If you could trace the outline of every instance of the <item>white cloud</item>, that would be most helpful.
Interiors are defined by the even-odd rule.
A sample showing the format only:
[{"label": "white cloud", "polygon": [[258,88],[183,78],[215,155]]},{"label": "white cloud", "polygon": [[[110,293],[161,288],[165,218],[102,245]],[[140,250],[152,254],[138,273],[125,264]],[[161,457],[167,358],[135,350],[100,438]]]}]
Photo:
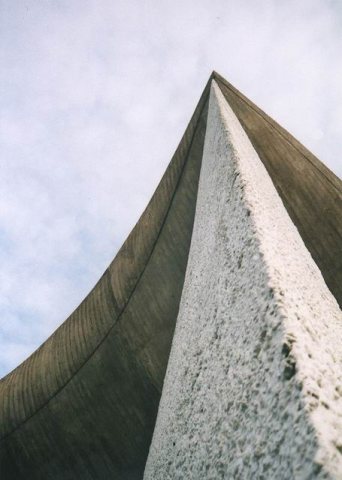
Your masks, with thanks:
[{"label": "white cloud", "polygon": [[0,177],[0,376],[12,368],[40,343],[78,304],[106,267],[145,206],[175,149],[210,73],[214,68],[281,123],[337,173],[341,174],[342,120],[342,67],[340,56],[342,49],[342,3],[326,0],[281,1],[275,0],[234,0],[144,1],[76,0],[72,2],[47,0],[39,2],[1,0],[0,5],[0,96],[1,100],[0,135],[1,150]]}]

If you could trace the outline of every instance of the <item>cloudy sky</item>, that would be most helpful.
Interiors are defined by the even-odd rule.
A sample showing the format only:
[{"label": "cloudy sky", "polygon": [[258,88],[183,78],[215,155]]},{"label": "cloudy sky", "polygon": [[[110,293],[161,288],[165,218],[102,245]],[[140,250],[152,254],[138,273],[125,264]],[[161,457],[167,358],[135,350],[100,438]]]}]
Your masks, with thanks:
[{"label": "cloudy sky", "polygon": [[145,206],[173,153],[212,70],[216,70],[290,131],[338,175],[342,175],[342,2],[338,0],[150,0],[0,0],[0,367],[0,377],[8,372],[31,353],[76,307],[106,268]]}]

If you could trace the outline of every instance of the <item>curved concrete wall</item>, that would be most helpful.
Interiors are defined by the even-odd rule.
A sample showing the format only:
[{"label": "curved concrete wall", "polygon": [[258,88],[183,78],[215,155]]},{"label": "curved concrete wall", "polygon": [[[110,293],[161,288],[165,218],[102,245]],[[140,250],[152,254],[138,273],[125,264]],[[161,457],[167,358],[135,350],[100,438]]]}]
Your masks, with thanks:
[{"label": "curved concrete wall", "polygon": [[146,480],[217,478],[262,479],[283,479],[342,478],[341,434],[342,430],[342,341],[342,316],[335,299],[329,291],[319,271],[287,213],[263,165],[233,112],[213,81],[193,234],[181,304],[154,435],[144,476]]},{"label": "curved concrete wall", "polygon": [[93,290],[72,315],[32,356],[0,382],[0,464],[1,480],[14,479],[128,479],[141,478],[152,435],[182,289],[192,229],[205,130],[208,94],[205,90],[187,130],[163,178],[146,210],[112,263]]},{"label": "curved concrete wall", "polygon": [[[341,182],[290,135],[217,74],[213,73],[176,152],[150,203],[118,254],[90,294],[67,320],[31,357],[0,381],[0,480],[69,479],[133,479],[142,477],[154,426],[182,291],[191,238],[206,127],[210,80],[215,78],[222,92],[230,104],[266,168],[291,218],[320,269],[328,286],[342,304],[340,256],[342,224],[340,212],[341,196]],[[191,307],[196,313],[205,303],[199,298],[199,304]],[[225,208],[222,195],[220,207]]]}]

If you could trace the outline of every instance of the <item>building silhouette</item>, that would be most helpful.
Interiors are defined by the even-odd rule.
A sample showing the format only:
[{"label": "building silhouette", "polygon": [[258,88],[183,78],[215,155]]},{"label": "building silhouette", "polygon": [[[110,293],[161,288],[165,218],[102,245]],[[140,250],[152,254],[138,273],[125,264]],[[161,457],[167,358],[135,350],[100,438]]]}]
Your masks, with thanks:
[{"label": "building silhouette", "polygon": [[115,258],[86,299],[37,351],[0,381],[0,480],[61,479],[143,479],[151,479],[184,478],[275,479],[342,478],[342,364],[342,320],[338,305],[342,304],[341,205],[341,181],[299,142],[214,71],[211,76],[176,151],[148,206]]}]

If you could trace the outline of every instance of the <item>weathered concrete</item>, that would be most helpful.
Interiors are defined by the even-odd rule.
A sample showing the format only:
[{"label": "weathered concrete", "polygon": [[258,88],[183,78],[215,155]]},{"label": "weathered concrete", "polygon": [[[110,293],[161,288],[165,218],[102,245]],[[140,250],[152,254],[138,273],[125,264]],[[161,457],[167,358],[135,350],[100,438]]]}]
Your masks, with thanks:
[{"label": "weathered concrete", "polygon": [[[207,119],[209,82],[178,148],[162,180],[144,213],[110,266],[85,300],[54,334],[26,361],[0,381],[0,480],[69,479],[133,479],[142,477],[154,426],[180,300],[189,252]],[[328,286],[342,304],[341,234],[342,230],[341,203],[341,182],[290,135],[217,74],[213,73],[211,78],[215,78],[261,158],[291,218],[320,269]],[[324,329],[328,316],[322,313],[322,306],[317,305],[317,312]],[[268,333],[259,325],[253,331],[258,338]],[[238,342],[231,347],[235,355],[244,355]],[[205,307],[204,297],[191,307],[197,311],[201,306]],[[244,270],[244,257],[237,259]],[[256,295],[258,287],[251,287],[251,294]],[[291,374],[291,360],[286,374]],[[238,292],[232,292],[232,303]],[[233,232],[224,234],[234,238]],[[220,204],[224,216],[224,204]]]},{"label": "weathered concrete", "polygon": [[215,83],[212,89],[192,241],[182,299],[154,435],[144,476],[145,480],[188,479],[283,479],[342,478],[342,316],[335,299],[330,292],[285,209],[268,174],[240,124]]}]

